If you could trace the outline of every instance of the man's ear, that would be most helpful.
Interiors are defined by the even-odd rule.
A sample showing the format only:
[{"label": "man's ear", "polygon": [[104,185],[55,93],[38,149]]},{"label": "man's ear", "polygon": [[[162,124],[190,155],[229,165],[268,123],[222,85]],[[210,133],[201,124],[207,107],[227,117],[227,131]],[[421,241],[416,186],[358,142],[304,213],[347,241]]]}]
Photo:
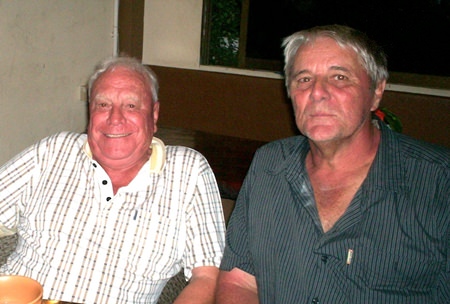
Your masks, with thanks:
[{"label": "man's ear", "polygon": [[379,106],[381,100],[384,93],[385,88],[386,84],[386,80],[382,80],[384,81],[380,81],[376,86],[374,90],[373,101],[372,108],[371,106],[371,111],[375,111]]},{"label": "man's ear", "polygon": [[157,124],[159,116],[160,103],[158,101],[153,103],[153,116],[154,132],[158,131],[157,130]]}]

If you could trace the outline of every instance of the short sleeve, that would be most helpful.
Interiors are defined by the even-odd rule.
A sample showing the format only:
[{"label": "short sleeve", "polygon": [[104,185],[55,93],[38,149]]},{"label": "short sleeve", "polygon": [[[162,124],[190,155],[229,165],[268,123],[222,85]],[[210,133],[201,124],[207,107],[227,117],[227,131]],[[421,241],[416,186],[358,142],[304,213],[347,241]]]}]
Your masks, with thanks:
[{"label": "short sleeve", "polygon": [[186,218],[187,223],[186,226],[186,250],[184,260],[184,271],[187,278],[191,277],[193,268],[204,266],[212,266],[219,267],[223,254],[225,243],[225,224],[221,201],[220,194],[215,177],[209,165],[203,157],[201,157],[198,179],[197,179],[193,198],[193,202],[187,213]]},{"label": "short sleeve", "polygon": [[222,270],[229,271],[234,268],[238,268],[250,274],[255,275],[255,271],[249,248],[248,221],[248,195],[250,182],[250,174],[248,174],[245,179],[241,189],[234,209],[229,222],[226,237],[226,242],[224,254],[220,268]]}]

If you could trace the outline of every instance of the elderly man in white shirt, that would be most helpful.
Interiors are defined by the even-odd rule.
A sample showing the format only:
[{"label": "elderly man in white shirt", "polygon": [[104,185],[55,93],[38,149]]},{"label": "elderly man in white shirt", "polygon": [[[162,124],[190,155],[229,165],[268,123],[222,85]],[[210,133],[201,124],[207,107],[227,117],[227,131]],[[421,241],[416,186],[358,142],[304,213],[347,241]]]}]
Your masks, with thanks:
[{"label": "elderly man in white shirt", "polygon": [[165,146],[163,142],[154,136],[159,113],[158,82],[155,75],[149,68],[130,58],[119,57],[104,61],[97,68],[89,82],[90,101],[89,106],[90,118],[87,134],[62,132],[46,138],[25,150],[0,168],[0,233],[18,232],[18,247],[0,269],[0,273],[26,275],[44,284],[44,298],[86,303],[155,303],[166,282],[183,268],[189,283],[177,299],[175,303],[212,303],[219,266],[223,252],[225,228],[219,192],[214,175],[205,158],[195,150],[179,146]]}]

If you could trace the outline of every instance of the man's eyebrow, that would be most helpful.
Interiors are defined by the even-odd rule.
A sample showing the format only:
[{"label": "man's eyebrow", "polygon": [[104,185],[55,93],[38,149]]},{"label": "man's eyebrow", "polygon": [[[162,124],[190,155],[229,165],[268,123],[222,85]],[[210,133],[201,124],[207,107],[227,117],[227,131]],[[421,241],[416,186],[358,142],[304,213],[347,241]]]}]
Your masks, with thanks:
[{"label": "man's eyebrow", "polygon": [[[350,69],[343,66],[336,65],[329,67],[328,71],[340,71],[348,73],[351,73],[351,71]],[[300,75],[308,73],[310,73],[311,72],[307,69],[302,69],[304,70],[300,70],[293,73],[291,78],[294,79]]]},{"label": "man's eyebrow", "polygon": [[294,73],[293,72],[292,78],[295,78],[300,75],[308,72],[308,70],[306,69],[298,71]]},{"label": "man's eyebrow", "polygon": [[93,99],[98,100],[106,100],[108,99],[105,95],[101,94],[97,94],[93,96],[92,95]]},{"label": "man's eyebrow", "polygon": [[351,72],[351,70],[345,67],[341,66],[332,66],[331,65],[330,70],[339,71],[341,71],[349,73]]},{"label": "man's eyebrow", "polygon": [[126,93],[128,94],[124,94],[123,97],[124,98],[128,100],[139,101],[140,101],[140,99],[138,95],[134,93]]}]

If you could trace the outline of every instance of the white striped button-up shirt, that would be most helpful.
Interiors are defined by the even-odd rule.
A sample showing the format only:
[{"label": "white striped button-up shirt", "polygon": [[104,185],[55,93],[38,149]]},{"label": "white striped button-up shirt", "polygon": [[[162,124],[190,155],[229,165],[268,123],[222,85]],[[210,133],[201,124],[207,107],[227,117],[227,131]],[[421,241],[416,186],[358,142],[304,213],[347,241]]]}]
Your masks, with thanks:
[{"label": "white striped button-up shirt", "polygon": [[213,172],[204,157],[195,150],[178,146],[165,146],[158,138],[153,140],[151,158],[129,185],[122,188],[114,195],[109,177],[99,164],[90,158],[86,134],[60,133],[42,140],[24,151],[0,169],[0,225],[3,229],[16,230],[19,236],[18,248],[0,269],[0,273],[25,275],[37,280],[44,285],[44,298],[86,303],[152,303],[156,301],[166,282],[183,268],[188,279],[191,275],[192,268],[202,266],[218,266],[222,257],[225,230],[220,196]]}]

